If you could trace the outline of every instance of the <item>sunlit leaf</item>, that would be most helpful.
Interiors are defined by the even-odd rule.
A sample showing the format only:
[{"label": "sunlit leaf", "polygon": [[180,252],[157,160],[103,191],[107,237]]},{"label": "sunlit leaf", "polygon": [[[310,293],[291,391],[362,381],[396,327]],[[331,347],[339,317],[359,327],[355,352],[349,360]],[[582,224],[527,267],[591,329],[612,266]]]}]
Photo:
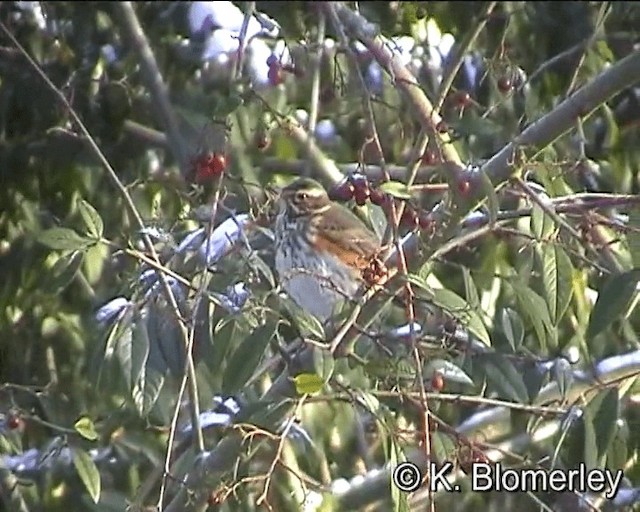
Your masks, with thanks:
[{"label": "sunlit leaf", "polygon": [[520,316],[517,312],[510,308],[506,308],[501,311],[500,316],[502,329],[514,352],[519,350],[524,338],[524,327]]},{"label": "sunlit leaf", "polygon": [[387,181],[380,184],[379,189],[383,192],[399,199],[411,199],[412,195],[410,190],[406,184],[396,181]]},{"label": "sunlit leaf", "polygon": [[95,429],[95,426],[93,422],[90,418],[85,416],[79,419],[74,425],[75,430],[83,437],[88,440],[93,441],[97,440],[99,436]]},{"label": "sunlit leaf", "polygon": [[102,236],[104,227],[102,219],[93,206],[84,200],[80,200],[78,203],[78,208],[90,236],[94,239],[100,239]]},{"label": "sunlit leaf", "polygon": [[564,250],[559,246],[555,244],[541,246],[543,272],[542,275],[546,301],[548,306],[551,321],[555,326],[559,323],[570,304],[572,293],[572,281],[573,267],[570,259]]},{"label": "sunlit leaf", "polygon": [[96,503],[100,500],[101,486],[101,478],[97,467],[87,452],[78,448],[73,448],[73,462],[77,472],[86,489],[94,502]]},{"label": "sunlit leaf", "polygon": [[314,373],[304,373],[296,375],[293,379],[297,393],[301,395],[304,394],[313,394],[321,391],[324,385],[324,379],[318,375]]},{"label": "sunlit leaf", "polygon": [[76,250],[80,251],[89,247],[95,243],[95,241],[82,237],[72,230],[67,228],[59,227],[55,227],[42,232],[38,236],[38,241],[52,249],[57,250]]}]

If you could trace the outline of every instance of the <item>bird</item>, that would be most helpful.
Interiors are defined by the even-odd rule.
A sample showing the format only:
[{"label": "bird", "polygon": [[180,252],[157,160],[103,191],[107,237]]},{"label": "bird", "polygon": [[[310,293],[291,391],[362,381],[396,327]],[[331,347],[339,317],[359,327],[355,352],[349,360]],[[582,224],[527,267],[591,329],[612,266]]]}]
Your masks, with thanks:
[{"label": "bird", "polygon": [[377,258],[381,250],[381,244],[376,234],[348,208],[330,199],[328,194],[321,184],[310,178],[303,177],[296,179],[281,190],[274,229],[275,247],[275,266],[281,287],[298,306],[324,323],[333,317],[343,306],[345,302],[355,297],[362,284],[369,281],[368,274],[373,268],[375,273],[380,273],[380,264]]}]

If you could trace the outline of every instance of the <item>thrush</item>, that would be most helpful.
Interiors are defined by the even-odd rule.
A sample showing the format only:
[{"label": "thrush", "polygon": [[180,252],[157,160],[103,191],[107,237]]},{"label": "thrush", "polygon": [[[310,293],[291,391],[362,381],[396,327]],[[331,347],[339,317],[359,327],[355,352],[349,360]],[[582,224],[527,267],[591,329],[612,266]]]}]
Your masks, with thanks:
[{"label": "thrush", "polygon": [[283,189],[279,201],[279,208],[275,224],[275,264],[281,286],[297,305],[324,322],[340,310],[346,301],[354,298],[381,249],[378,237],[357,216],[344,206],[331,200],[325,190],[317,181],[307,178],[299,178]]}]

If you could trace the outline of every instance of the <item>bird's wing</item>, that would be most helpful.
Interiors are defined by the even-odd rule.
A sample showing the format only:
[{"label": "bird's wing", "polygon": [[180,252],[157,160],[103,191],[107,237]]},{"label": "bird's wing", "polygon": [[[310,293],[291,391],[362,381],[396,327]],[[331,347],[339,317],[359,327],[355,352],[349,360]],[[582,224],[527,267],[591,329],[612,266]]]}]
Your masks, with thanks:
[{"label": "bird's wing", "polygon": [[318,226],[319,231],[323,233],[325,239],[324,243],[318,240],[319,244],[323,245],[323,249],[339,254],[345,259],[351,261],[355,266],[362,267],[368,264],[373,257],[380,251],[380,243],[375,233],[370,230],[360,219],[347,208],[334,204],[325,212]]}]

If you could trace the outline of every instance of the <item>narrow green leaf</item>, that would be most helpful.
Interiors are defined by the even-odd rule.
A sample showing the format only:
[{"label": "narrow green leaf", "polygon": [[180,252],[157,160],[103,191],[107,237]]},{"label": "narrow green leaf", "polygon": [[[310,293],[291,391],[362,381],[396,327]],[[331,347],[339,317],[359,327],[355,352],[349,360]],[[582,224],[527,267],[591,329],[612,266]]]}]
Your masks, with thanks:
[{"label": "narrow green leaf", "polygon": [[592,340],[596,336],[602,332],[622,313],[626,310],[635,292],[637,284],[640,279],[640,269],[636,269],[610,277],[604,284],[599,294],[590,316],[586,336],[588,340]]},{"label": "narrow green leaf", "polygon": [[629,212],[629,218],[627,238],[629,249],[634,267],[640,268],[640,208],[636,208]]},{"label": "narrow green leaf", "polygon": [[324,379],[315,373],[303,373],[297,375],[293,378],[296,390],[299,395],[317,393],[322,390],[324,383]]},{"label": "narrow green leaf", "polygon": [[452,291],[447,289],[430,289],[423,280],[414,275],[409,275],[408,280],[420,288],[425,292],[429,300],[433,302],[436,306],[440,307],[448,312],[481,341],[490,346],[491,340],[487,330],[479,314],[470,306],[468,302]]},{"label": "narrow green leaf", "polygon": [[549,236],[554,230],[554,220],[547,214],[537,204],[533,204],[532,213],[530,224],[532,233],[533,233],[537,240],[543,240]]},{"label": "narrow green leaf", "polygon": [[322,378],[325,384],[331,377],[333,373],[335,365],[335,360],[330,351],[317,346],[313,346],[313,360],[315,372]]},{"label": "narrow green leaf", "polygon": [[401,182],[395,181],[387,181],[380,184],[379,189],[383,192],[397,198],[402,199],[411,199],[412,195],[410,190],[407,185]]},{"label": "narrow green leaf", "polygon": [[612,387],[602,391],[589,405],[593,404],[595,409],[593,416],[593,423],[598,450],[598,457],[604,456],[608,451],[617,429],[617,423],[620,413],[620,405],[618,388]]},{"label": "narrow green leaf", "polygon": [[496,194],[494,185],[488,175],[484,172],[482,172],[482,188],[487,197],[487,204],[489,215],[489,222],[492,227],[496,222],[499,209],[499,201]]},{"label": "narrow green leaf", "polygon": [[519,403],[529,403],[529,399],[528,392],[521,375],[508,358],[495,354],[496,355],[484,356],[480,358],[484,363],[484,370],[488,379],[504,398]]},{"label": "narrow green leaf", "polygon": [[553,325],[558,325],[564,314],[569,306],[573,292],[572,287],[572,281],[573,267],[570,259],[564,250],[560,246],[553,244],[541,246],[543,272],[542,273],[547,305],[549,310],[550,318]]},{"label": "narrow green leaf", "polygon": [[446,382],[455,382],[467,385],[473,385],[473,381],[463,370],[453,363],[449,361],[441,359],[433,359],[426,364],[423,373],[423,377],[426,379],[432,378],[433,374],[437,372],[441,374]]},{"label": "narrow green leaf", "polygon": [[546,303],[542,297],[529,288],[519,283],[510,283],[513,289],[519,306],[519,311],[521,315],[529,320],[534,329],[541,348],[546,349],[548,340],[553,339],[546,334],[552,332],[553,328]]},{"label": "narrow green leaf", "polygon": [[503,332],[514,352],[518,351],[524,339],[524,327],[520,315],[515,311],[510,308],[506,308],[501,311],[501,323]]},{"label": "narrow green leaf", "polygon": [[95,429],[95,425],[90,418],[85,416],[79,419],[74,425],[75,430],[83,437],[88,440],[93,441],[97,440],[99,436]]},{"label": "narrow green leaf", "polygon": [[94,239],[99,239],[102,237],[104,228],[102,219],[98,213],[91,204],[83,200],[78,200],[78,208],[90,236]]},{"label": "narrow green leaf", "polygon": [[69,285],[76,275],[83,262],[85,253],[80,251],[75,251],[68,254],[63,254],[55,263],[47,276],[43,287],[45,291],[52,294],[56,294],[61,292]]},{"label": "narrow green leaf", "polygon": [[269,343],[276,331],[278,323],[277,320],[270,319],[264,324],[255,329],[240,345],[232,354],[225,370],[222,389],[226,393],[233,393],[242,389],[257,367]]},{"label": "narrow green leaf", "polygon": [[44,231],[39,234],[37,238],[38,242],[55,250],[83,250],[95,244],[95,241],[82,237],[72,230],[67,228],[60,227],[56,227]]},{"label": "narrow green leaf", "polygon": [[95,504],[99,501],[101,490],[101,481],[99,472],[97,467],[87,452],[78,448],[73,448],[73,463],[80,478]]},{"label": "narrow green leaf", "polygon": [[462,271],[465,288],[465,295],[468,303],[474,310],[478,310],[480,306],[480,301],[478,293],[477,288],[474,281],[470,271],[467,267],[463,267]]}]

